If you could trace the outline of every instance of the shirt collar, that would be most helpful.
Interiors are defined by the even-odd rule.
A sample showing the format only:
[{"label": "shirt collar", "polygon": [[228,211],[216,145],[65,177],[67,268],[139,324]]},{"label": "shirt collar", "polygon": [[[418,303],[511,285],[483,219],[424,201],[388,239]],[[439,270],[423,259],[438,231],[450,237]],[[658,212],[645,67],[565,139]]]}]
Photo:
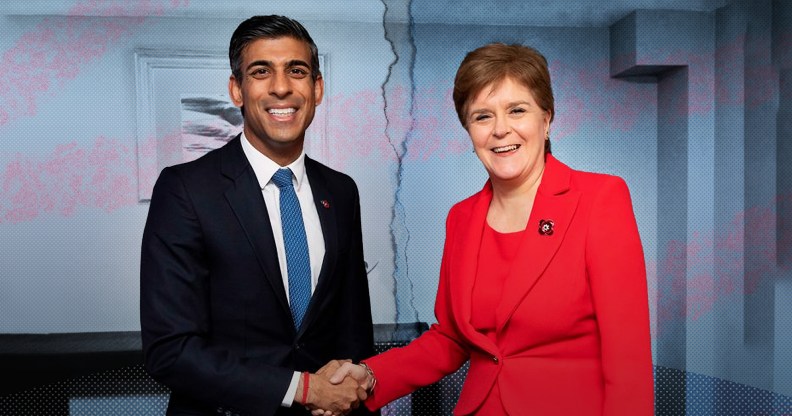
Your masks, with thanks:
[{"label": "shirt collar", "polygon": [[[243,150],[255,173],[261,189],[271,182],[271,179],[275,172],[282,167],[272,160],[254,148],[242,131],[241,138],[241,142]],[[305,178],[305,151],[303,149],[297,159],[290,164],[282,168],[290,168],[296,180],[295,191],[299,190]]]}]

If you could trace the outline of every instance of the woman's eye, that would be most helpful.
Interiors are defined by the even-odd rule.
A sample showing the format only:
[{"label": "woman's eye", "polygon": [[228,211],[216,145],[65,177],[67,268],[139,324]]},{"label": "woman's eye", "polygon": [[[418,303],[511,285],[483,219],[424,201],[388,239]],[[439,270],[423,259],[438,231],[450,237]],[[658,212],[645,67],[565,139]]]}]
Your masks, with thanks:
[{"label": "woman's eye", "polygon": [[515,107],[517,108],[514,108],[510,111],[514,114],[515,112],[516,114],[525,113],[526,111],[525,109],[520,107]]},{"label": "woman's eye", "polygon": [[489,118],[489,115],[483,114],[478,114],[480,115],[476,115],[474,118],[475,121],[481,121],[485,120]]}]

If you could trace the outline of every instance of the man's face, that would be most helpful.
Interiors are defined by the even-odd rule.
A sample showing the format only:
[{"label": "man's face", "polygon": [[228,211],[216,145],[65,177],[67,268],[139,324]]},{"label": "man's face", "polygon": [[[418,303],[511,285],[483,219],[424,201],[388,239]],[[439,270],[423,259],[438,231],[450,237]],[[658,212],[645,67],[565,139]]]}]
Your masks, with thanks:
[{"label": "man's face", "polygon": [[314,116],[316,106],[321,102],[323,95],[323,81],[320,77],[314,82],[311,76],[311,56],[309,44],[291,37],[282,37],[273,39],[259,39],[250,43],[242,52],[242,79],[238,80],[232,75],[229,82],[229,91],[231,98],[236,106],[244,106],[244,130],[247,137],[256,149],[283,166],[296,159],[302,150],[305,133]]}]

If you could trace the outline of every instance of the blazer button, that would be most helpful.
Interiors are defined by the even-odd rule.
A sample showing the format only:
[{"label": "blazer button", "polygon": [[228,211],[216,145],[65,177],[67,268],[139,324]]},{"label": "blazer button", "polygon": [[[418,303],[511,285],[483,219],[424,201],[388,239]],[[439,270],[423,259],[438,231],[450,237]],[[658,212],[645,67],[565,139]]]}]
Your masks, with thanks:
[{"label": "blazer button", "polygon": [[499,362],[499,360],[497,356],[492,356],[492,360],[494,364],[498,364]]}]

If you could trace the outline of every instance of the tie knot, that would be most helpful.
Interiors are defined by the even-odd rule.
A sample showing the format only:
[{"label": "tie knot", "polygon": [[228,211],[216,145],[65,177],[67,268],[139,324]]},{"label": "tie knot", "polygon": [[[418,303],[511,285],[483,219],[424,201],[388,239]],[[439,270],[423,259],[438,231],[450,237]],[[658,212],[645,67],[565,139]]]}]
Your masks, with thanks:
[{"label": "tie knot", "polygon": [[287,168],[282,168],[277,170],[275,174],[272,176],[272,180],[278,188],[288,187],[289,186],[293,186],[292,181],[292,171]]}]

